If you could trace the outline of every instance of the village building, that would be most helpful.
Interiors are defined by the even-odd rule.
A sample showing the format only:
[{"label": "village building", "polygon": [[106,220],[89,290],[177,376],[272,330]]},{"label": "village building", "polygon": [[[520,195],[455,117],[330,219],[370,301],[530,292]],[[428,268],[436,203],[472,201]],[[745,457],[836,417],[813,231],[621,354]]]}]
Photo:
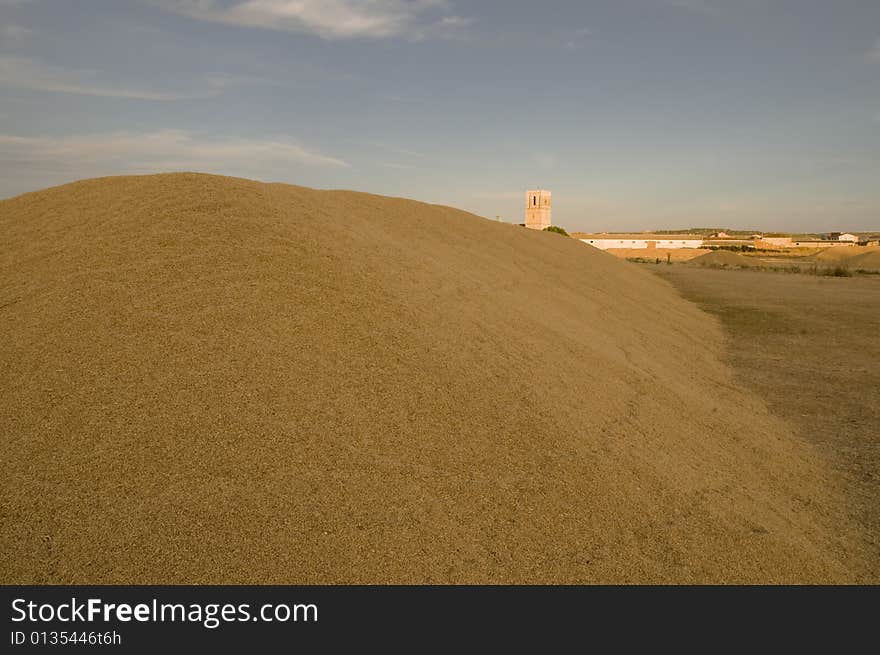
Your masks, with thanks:
[{"label": "village building", "polygon": [[845,246],[856,246],[857,241],[842,240],[834,239],[836,240],[823,239],[819,240],[813,239],[795,240],[793,239],[789,247],[802,248],[823,248]]},{"label": "village building", "polygon": [[748,249],[756,246],[754,239],[751,236],[747,237],[728,237],[718,238],[704,238],[702,247],[707,248],[744,248]]},{"label": "village building", "polygon": [[699,248],[703,246],[704,241],[703,237],[691,234],[671,235],[661,235],[649,233],[623,234],[605,233],[598,234],[579,234],[578,238],[583,242],[600,249],[660,249]]},{"label": "village building", "polygon": [[755,243],[756,247],[763,248],[783,248],[792,247],[792,237],[788,236],[763,236],[756,239]]}]

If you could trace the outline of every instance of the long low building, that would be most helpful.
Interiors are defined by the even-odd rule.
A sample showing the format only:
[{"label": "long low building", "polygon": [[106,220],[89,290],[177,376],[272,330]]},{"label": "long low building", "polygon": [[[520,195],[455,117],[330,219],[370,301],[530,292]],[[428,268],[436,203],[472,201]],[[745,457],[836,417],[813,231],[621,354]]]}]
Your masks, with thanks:
[{"label": "long low building", "polygon": [[814,239],[806,238],[800,239],[789,236],[775,236],[771,237],[765,236],[755,240],[755,246],[761,248],[815,248],[844,247],[857,245],[859,238],[850,234],[846,234],[837,239]]},{"label": "long low building", "polygon": [[692,234],[672,235],[662,235],[646,233],[634,234],[624,234],[602,233],[600,234],[579,234],[578,238],[583,242],[600,249],[649,249],[660,248],[664,249],[699,248],[705,243],[703,238]]},{"label": "long low building", "polygon": [[823,239],[803,235],[802,237],[777,235],[771,236],[753,235],[749,237],[714,234],[706,237],[696,234],[615,233],[584,233],[576,232],[572,236],[587,244],[603,250],[612,249],[635,249],[730,248],[752,248],[771,249],[804,248],[820,249],[832,247],[845,247],[869,242],[869,237],[861,237],[847,233],[839,236],[835,233]]}]

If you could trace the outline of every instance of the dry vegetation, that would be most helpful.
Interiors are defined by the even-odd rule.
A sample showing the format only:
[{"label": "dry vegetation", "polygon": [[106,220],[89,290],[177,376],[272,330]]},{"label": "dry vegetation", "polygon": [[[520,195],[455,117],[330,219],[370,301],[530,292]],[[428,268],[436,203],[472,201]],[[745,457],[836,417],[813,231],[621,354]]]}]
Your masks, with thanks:
[{"label": "dry vegetation", "polygon": [[767,270],[788,270],[818,275],[847,276],[853,273],[875,274],[880,272],[880,248],[873,246],[833,246],[824,248],[818,251],[814,250],[795,249],[771,252],[750,252],[743,255],[751,266]]},{"label": "dry vegetation", "polygon": [[711,267],[755,267],[767,270],[779,270],[788,269],[822,275],[834,269],[844,269],[849,272],[880,273],[880,246],[831,246],[820,249],[810,248],[791,248],[772,251],[760,250],[738,252],[697,248],[661,249],[608,249],[604,251],[617,257],[640,263],[686,262]]},{"label": "dry vegetation", "polygon": [[638,258],[653,261],[659,259],[663,262],[669,260],[675,262],[681,262],[690,260],[710,252],[708,249],[696,248],[680,248],[674,249],[654,248],[652,249],[607,249],[604,251],[622,259]]},{"label": "dry vegetation", "polygon": [[0,562],[3,583],[640,582],[852,582],[871,578],[857,522],[848,520],[837,474],[754,394],[737,385],[723,359],[723,333],[716,322],[648,272],[558,236],[489,221],[449,208],[352,192],[323,191],[192,174],[88,180],[0,202],[0,434],[3,438]]}]

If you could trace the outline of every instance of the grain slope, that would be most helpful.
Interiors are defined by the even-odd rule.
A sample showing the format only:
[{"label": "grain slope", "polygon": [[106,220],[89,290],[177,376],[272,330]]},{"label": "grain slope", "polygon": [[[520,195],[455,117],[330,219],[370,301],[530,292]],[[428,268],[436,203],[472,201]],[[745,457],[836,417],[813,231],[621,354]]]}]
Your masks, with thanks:
[{"label": "grain slope", "polygon": [[91,179],[0,202],[0,429],[3,440],[0,563],[3,583],[799,582],[852,580],[856,574],[830,473],[755,397],[737,388],[721,358],[723,338],[717,323],[649,274],[565,237],[492,222],[451,208],[360,193],[318,190],[196,174]]}]

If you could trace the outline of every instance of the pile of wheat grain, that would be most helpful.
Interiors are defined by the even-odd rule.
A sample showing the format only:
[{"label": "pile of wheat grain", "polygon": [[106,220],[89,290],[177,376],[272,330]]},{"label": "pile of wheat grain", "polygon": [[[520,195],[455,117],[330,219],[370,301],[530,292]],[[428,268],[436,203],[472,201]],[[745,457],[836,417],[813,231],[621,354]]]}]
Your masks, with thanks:
[{"label": "pile of wheat grain", "polygon": [[651,274],[558,235],[498,223],[447,207],[353,192],[327,191],[194,174],[92,179],[0,202],[0,422],[3,531],[0,535],[2,583],[639,582],[803,582],[856,579],[831,473],[756,398],[736,387],[721,358],[723,337],[717,324]]}]

